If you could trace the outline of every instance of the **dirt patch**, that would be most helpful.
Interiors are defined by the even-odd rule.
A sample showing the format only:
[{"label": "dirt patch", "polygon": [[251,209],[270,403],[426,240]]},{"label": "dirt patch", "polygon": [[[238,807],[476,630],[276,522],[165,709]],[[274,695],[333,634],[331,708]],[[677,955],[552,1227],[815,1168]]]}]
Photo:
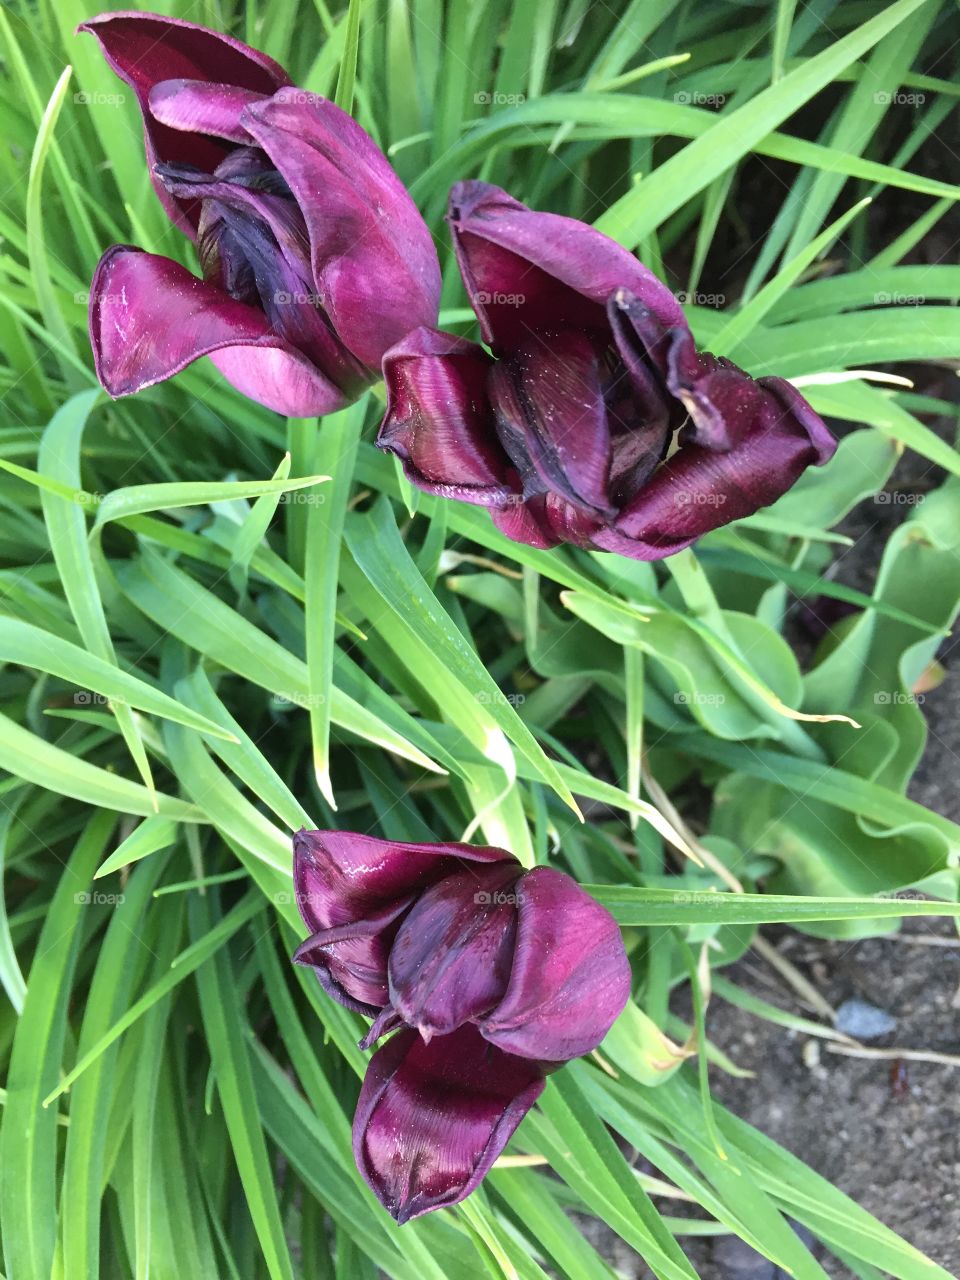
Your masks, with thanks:
[{"label": "dirt patch", "polygon": [[[781,1029],[717,1001],[710,1024],[711,1037],[741,1065],[758,1073],[754,1080],[735,1080],[716,1072],[712,1073],[716,1098],[794,1153],[953,1274],[960,1272],[960,1147],[958,1136],[960,1069],[948,1066],[839,1057],[820,1042],[819,1064],[804,1058],[809,1037]],[[781,938],[777,947],[812,980],[835,1006],[855,995],[896,1016],[896,1030],[871,1044],[960,1054],[960,1013],[953,1004],[960,982],[960,945],[947,948],[891,939],[830,943],[794,935]],[[729,973],[746,990],[799,1012],[807,1012],[764,962],[747,957]],[[906,936],[951,938],[950,927],[940,920],[907,923]],[[727,1280],[730,1274],[709,1257],[699,1267],[703,1280]]]},{"label": "dirt patch", "polygon": [[[770,1024],[715,998],[708,1017],[710,1038],[740,1066],[756,1072],[755,1078],[740,1080],[711,1070],[714,1098],[785,1147],[955,1276],[960,1276],[960,1067],[837,1056],[818,1040],[819,1056],[811,1057],[811,1037]],[[771,928],[764,933],[835,1007],[855,996],[894,1015],[897,1027],[888,1035],[870,1042],[873,1048],[899,1047],[960,1055],[960,1012],[954,1005],[960,983],[960,942],[944,920],[913,920],[904,926],[907,937],[944,938],[954,945],[943,947],[887,938],[833,943]],[[710,1238],[684,1237],[680,1242],[702,1280],[781,1280],[782,1272],[730,1235]],[[755,954],[751,953],[725,973],[743,989],[801,1015],[816,1018],[778,974]],[[597,1223],[588,1223],[584,1232],[621,1275],[645,1280],[652,1275],[633,1250]],[[846,1280],[850,1273],[816,1245],[814,1251],[831,1277]],[[688,1214],[688,1207],[661,1200],[661,1212]]]}]

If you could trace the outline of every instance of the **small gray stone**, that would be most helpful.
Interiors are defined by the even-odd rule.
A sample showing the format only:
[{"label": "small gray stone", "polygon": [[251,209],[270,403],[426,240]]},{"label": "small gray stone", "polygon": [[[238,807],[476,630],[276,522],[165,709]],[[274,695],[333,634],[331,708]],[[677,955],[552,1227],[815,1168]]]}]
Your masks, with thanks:
[{"label": "small gray stone", "polygon": [[888,1034],[896,1028],[896,1019],[885,1011],[859,998],[852,998],[842,1002],[837,1011],[836,1030],[860,1040],[871,1040]]},{"label": "small gray stone", "polygon": [[[788,1274],[741,1239],[734,1236],[721,1236],[713,1242],[712,1257],[724,1280],[788,1280]],[[806,1248],[812,1249],[815,1242],[812,1233],[803,1225],[791,1220],[790,1224]]]},{"label": "small gray stone", "polygon": [[713,1246],[713,1259],[725,1280],[775,1280],[779,1273],[774,1264],[760,1254],[738,1237],[718,1237]]}]

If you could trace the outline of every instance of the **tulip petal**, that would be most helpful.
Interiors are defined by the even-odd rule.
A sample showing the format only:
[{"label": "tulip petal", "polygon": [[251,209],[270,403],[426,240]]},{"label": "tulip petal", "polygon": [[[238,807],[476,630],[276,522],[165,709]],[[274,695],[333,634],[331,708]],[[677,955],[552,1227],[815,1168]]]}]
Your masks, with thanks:
[{"label": "tulip petal", "polygon": [[363,1083],[353,1124],[353,1144],[357,1167],[385,1209],[401,1224],[432,1210],[459,1203],[477,1187],[543,1089],[549,1065],[506,1054],[482,1039],[474,1027],[467,1025],[427,1044],[413,1031],[398,1032],[372,1057]]},{"label": "tulip petal", "polygon": [[667,459],[616,520],[613,527],[599,531],[593,540],[596,546],[640,559],[657,559],[680,550],[712,530],[749,515],[772,502],[788,490],[809,465],[820,465],[831,457],[837,444],[823,422],[796,389],[778,377],[754,380],[729,361],[696,351],[687,330],[664,331],[640,305],[629,312],[640,338],[665,356],[668,392],[685,406],[691,420],[681,433],[679,450]]},{"label": "tulip petal", "polygon": [[540,494],[525,501],[517,501],[490,511],[495,527],[506,536],[517,542],[540,549],[551,549],[565,539],[556,533],[546,513],[547,495]]},{"label": "tulip petal", "polygon": [[372,1016],[388,1002],[388,955],[404,915],[416,900],[416,894],[468,865],[506,862],[512,867],[518,864],[506,850],[461,844],[413,844],[393,842],[348,832],[302,830],[295,835],[293,873],[296,903],[311,936],[298,948],[294,959],[314,967],[323,988],[341,1004]]},{"label": "tulip petal", "polygon": [[153,120],[175,131],[210,135],[243,145],[250,145],[252,139],[240,122],[240,115],[245,107],[263,99],[266,95],[236,86],[208,82],[200,80],[172,79],[159,82],[150,89],[148,97],[149,112]]},{"label": "tulip petal", "polygon": [[387,393],[387,409],[375,443],[401,459],[407,479],[426,492],[482,505],[496,505],[509,500],[512,491],[507,477],[509,463],[498,442],[486,391],[486,379],[494,362],[479,345],[430,328],[417,328],[386,353],[382,364]]},{"label": "tulip petal", "polygon": [[[284,69],[267,56],[226,35],[186,21],[159,15],[129,11],[104,14],[82,23],[77,30],[95,35],[112,70],[133,89],[142,112],[148,167],[151,173],[157,161],[192,165],[211,173],[229,149],[224,143],[204,134],[183,132],[154,119],[149,108],[149,94],[157,83],[173,80],[197,80],[269,95],[291,82]],[[172,221],[192,238],[199,221],[199,206],[172,198],[156,180],[153,186]]]},{"label": "tulip petal", "polygon": [[314,279],[321,303],[341,341],[364,365],[377,370],[385,353],[415,327],[435,324],[439,302],[440,272],[432,237],[407,191],[376,144],[352,118],[325,98],[288,88],[244,111],[242,123],[279,169],[305,216],[311,242]]},{"label": "tulip petal", "polygon": [[463,870],[465,865],[507,862],[518,866],[516,859],[504,849],[452,842],[424,843],[396,842],[344,831],[302,829],[294,836],[294,882],[297,904],[304,921],[312,932],[360,920],[381,907],[431,886],[444,876]]},{"label": "tulip petal", "polygon": [[298,947],[293,956],[295,962],[313,968],[324,990],[333,998],[346,1007],[374,1018],[390,1002],[387,973],[390,950],[402,917],[414,903],[416,897],[411,894],[370,913],[364,919],[315,932]]},{"label": "tulip petal", "polygon": [[533,211],[498,187],[479,181],[457,182],[450,194],[448,217],[460,269],[471,303],[479,318],[483,337],[497,355],[514,349],[528,339],[530,332],[572,327],[606,334],[608,326],[605,309],[608,298],[620,287],[632,290],[665,325],[685,324],[681,307],[668,289],[626,249],[593,228],[571,217]]},{"label": "tulip petal", "polygon": [[208,355],[228,381],[249,398],[285,415],[308,417],[330,412],[343,405],[343,394],[316,369],[305,356],[272,330],[265,314],[197,278],[176,262],[127,246],[113,246],[100,261],[91,288],[89,323],[97,376],[112,397],[132,394],[174,375],[201,356]]},{"label": "tulip petal", "polygon": [[[246,187],[239,182],[161,168],[166,189],[182,199],[190,190],[204,202],[197,243],[206,280],[263,311],[272,330],[308,358],[321,374],[344,393],[344,400],[357,397],[370,380],[369,372],[352,357],[334,333],[313,292],[307,235],[300,211],[292,198]],[[246,153],[238,148],[221,168],[221,172]],[[246,285],[238,293],[229,285],[240,276]]]},{"label": "tulip petal", "polygon": [[447,877],[422,893],[400,927],[391,949],[388,966],[390,999],[396,1012],[428,1041],[433,1035],[446,1035],[464,1023],[486,1013],[501,999],[507,984],[514,945],[516,925],[516,901],[511,891],[521,872],[519,865],[509,863],[470,868]]},{"label": "tulip petal", "polygon": [[524,1057],[560,1062],[588,1053],[598,1045],[621,1012],[630,994],[630,970],[619,929],[609,912],[582,890],[569,876],[546,867],[537,867],[523,876],[516,887],[518,919],[516,942],[510,980],[503,998],[491,1014],[476,1021],[482,1035],[502,1049]]},{"label": "tulip petal", "polygon": [[613,455],[601,374],[604,354],[598,343],[581,331],[567,330],[535,336],[510,356],[498,362],[490,382],[490,392],[497,415],[498,430],[506,451],[511,454],[511,444],[521,443],[521,455],[513,458],[520,471],[528,458],[538,473],[539,482],[533,492],[548,490],[609,517],[617,513],[610,503],[608,484]]}]

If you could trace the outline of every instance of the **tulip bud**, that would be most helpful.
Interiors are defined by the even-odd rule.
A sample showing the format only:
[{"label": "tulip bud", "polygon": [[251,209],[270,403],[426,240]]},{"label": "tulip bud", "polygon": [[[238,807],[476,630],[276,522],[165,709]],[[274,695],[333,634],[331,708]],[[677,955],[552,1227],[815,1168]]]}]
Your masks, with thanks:
[{"label": "tulip bud", "polygon": [[575,219],[531,211],[498,188],[472,181],[453,187],[448,216],[464,283],[493,358],[476,345],[426,328],[410,333],[383,361],[389,401],[377,444],[401,457],[407,477],[422,489],[487,506],[498,528],[514,540],[545,548],[566,542],[650,561],[673,554],[713,529],[752,513],[784,494],[808,465],[824,463],[836,448],[831,434],[800,394],[781,378],[754,379],[730,362],[697,352],[679,304],[665,286],[623,248]]},{"label": "tulip bud", "polygon": [[505,850],[459,844],[407,845],[341,832],[300,832],[295,839],[294,874],[299,909],[313,933],[299,948],[294,959],[314,966],[327,992],[342,1003],[376,1018],[361,1048],[391,1035],[370,1061],[354,1121],[354,1149],[359,1169],[383,1204],[399,1222],[462,1199],[476,1187],[542,1089],[545,1075],[567,1060],[595,1049],[622,1010],[630,990],[630,971],[619,930],[611,916],[567,875],[543,866],[527,871]]},{"label": "tulip bud", "polygon": [[294,882],[297,906],[312,935],[297,949],[295,960],[314,968],[323,987],[338,1002],[374,1018],[389,1001],[387,964],[392,944],[400,924],[421,892],[467,864],[516,863],[504,850],[455,844],[437,845],[401,844],[347,832],[302,830],[294,837]]},{"label": "tulip bud", "polygon": [[96,36],[110,65],[134,90],[142,112],[148,165],[159,197],[174,223],[197,241],[204,280],[198,280],[176,262],[121,245],[108,250],[97,268],[91,292],[90,331],[98,377],[112,396],[128,395],[170,377],[206,354],[230,383],[250,398],[289,416],[315,416],[341,408],[379,377],[383,354],[413,327],[435,322],[440,290],[439,264],[429,231],[387,160],[360,126],[331,102],[293,88],[282,67],[234,39],[184,21],[150,14],[104,14],[79,28]]}]

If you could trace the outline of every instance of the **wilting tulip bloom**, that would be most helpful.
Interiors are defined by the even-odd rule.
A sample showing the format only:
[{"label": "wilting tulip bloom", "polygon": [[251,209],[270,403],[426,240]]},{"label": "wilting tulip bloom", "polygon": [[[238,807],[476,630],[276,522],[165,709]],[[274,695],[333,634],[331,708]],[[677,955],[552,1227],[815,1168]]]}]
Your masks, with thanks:
[{"label": "wilting tulip bloom", "polygon": [[487,347],[424,326],[407,334],[383,361],[389,402],[377,444],[401,458],[407,477],[422,490],[488,507],[499,530],[517,541],[544,548],[567,542],[651,561],[679,551],[712,529],[752,513],[785,493],[808,465],[828,460],[836,444],[820,418],[788,382],[771,376],[754,380],[728,360],[697,352],[679,304],[670,291],[626,250],[584,223],[562,216],[532,211],[497,187],[473,181],[457,184],[451,194],[448,218],[462,276]]},{"label": "wilting tulip bloom", "polygon": [[402,844],[345,832],[300,831],[294,841],[294,878],[298,907],[311,934],[295,953],[296,961],[313,967],[324,989],[337,1001],[375,1019],[362,1048],[393,1032],[370,1061],[354,1120],[354,1151],[360,1171],[380,1201],[399,1222],[462,1200],[479,1184],[544,1086],[545,1076],[566,1061],[598,1046],[629,997],[630,972],[619,930],[611,915],[565,874],[543,866],[527,871],[503,849],[461,844]]},{"label": "wilting tulip bloom", "polygon": [[381,356],[414,326],[435,323],[440,289],[439,266],[430,233],[386,158],[359,125],[330,101],[292,86],[286,72],[268,57],[227,36],[168,16],[131,12],[101,15],[80,27],[96,36],[111,67],[134,91],[143,115],[147,161],[156,191],[172,221],[197,244],[202,280],[170,259],[120,245],[110,248],[98,265],[91,290],[90,329],[98,376],[111,396],[130,394],[170,377],[206,354],[228,381],[250,398],[284,414],[310,417],[343,407],[380,375]]}]

